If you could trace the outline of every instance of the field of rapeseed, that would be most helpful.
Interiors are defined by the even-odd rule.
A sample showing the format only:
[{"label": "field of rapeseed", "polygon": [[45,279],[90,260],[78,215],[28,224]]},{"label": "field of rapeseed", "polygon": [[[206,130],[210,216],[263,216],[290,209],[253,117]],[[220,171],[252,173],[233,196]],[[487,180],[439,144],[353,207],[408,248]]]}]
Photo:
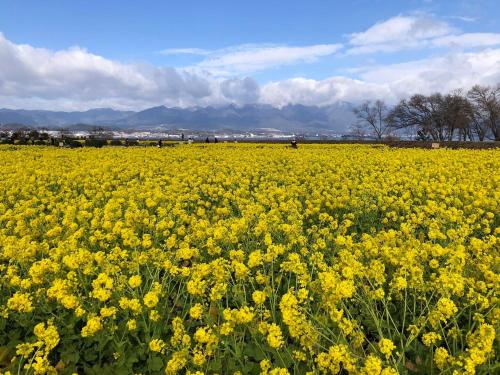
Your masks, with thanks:
[{"label": "field of rapeseed", "polygon": [[498,374],[499,278],[500,151],[494,150],[416,150],[363,146],[301,145],[297,151],[281,145],[182,145],[166,149],[147,148],[61,149],[38,147],[0,146],[0,374],[269,374]]}]

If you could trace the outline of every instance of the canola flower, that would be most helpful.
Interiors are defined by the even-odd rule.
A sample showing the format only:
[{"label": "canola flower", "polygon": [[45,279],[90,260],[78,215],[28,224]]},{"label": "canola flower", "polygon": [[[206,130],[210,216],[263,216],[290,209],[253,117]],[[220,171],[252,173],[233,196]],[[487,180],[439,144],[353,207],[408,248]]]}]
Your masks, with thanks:
[{"label": "canola flower", "polygon": [[0,374],[113,373],[190,374],[393,374],[404,373],[489,374],[498,371],[500,228],[500,152],[496,150],[425,150],[353,145],[302,145],[297,151],[280,145],[221,144],[213,145],[184,145],[165,149],[117,148],[67,150],[42,147],[0,146],[0,328]]}]

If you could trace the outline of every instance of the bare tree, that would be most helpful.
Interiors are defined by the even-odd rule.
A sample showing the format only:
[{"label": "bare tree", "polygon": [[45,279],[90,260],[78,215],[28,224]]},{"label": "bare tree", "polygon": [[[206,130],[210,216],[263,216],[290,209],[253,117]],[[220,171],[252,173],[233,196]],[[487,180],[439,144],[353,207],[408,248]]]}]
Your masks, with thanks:
[{"label": "bare tree", "polygon": [[472,138],[470,128],[472,111],[470,102],[462,95],[461,91],[456,91],[446,95],[437,93],[429,96],[419,95],[413,95],[409,100],[401,100],[399,104],[391,111],[387,117],[387,122],[390,127],[397,129],[415,129],[419,139],[425,140],[428,139],[439,141],[453,140],[457,133],[461,139]]},{"label": "bare tree", "polygon": [[388,113],[388,109],[384,101],[380,100],[374,101],[376,102],[366,101],[357,107],[352,110],[356,116],[358,120],[358,125],[369,128],[373,134],[377,139],[381,139],[388,133],[389,129],[388,124],[386,120]]},{"label": "bare tree", "polygon": [[60,137],[63,139],[68,138],[70,138],[71,137],[73,133],[69,128],[64,127],[59,130]]},{"label": "bare tree", "polygon": [[99,139],[109,137],[109,133],[107,129],[101,126],[93,126],[90,131],[89,134],[89,138],[94,138]]},{"label": "bare tree", "polygon": [[481,141],[490,134],[495,141],[500,141],[500,85],[493,87],[476,85],[469,91],[467,95],[471,102],[473,107],[473,112],[474,116],[473,121],[475,131]]},{"label": "bare tree", "polygon": [[414,128],[420,138],[425,139],[430,138],[434,140],[439,140],[439,133],[434,125],[438,117],[435,112],[434,108],[436,105],[436,94],[433,100],[429,97],[422,95],[414,95],[409,99],[403,99],[394,107],[387,117],[388,124],[391,128],[400,129]]},{"label": "bare tree", "polygon": [[355,139],[356,137],[359,141],[360,140],[366,137],[366,132],[364,126],[362,125],[358,122],[355,123],[350,126],[350,132]]},{"label": "bare tree", "polygon": [[453,140],[457,131],[458,134],[458,138],[465,141],[468,136],[471,141],[472,139],[471,125],[472,121],[472,106],[468,99],[464,97],[461,90],[456,90],[444,96],[441,105],[441,109],[446,135],[446,139],[449,141]]}]

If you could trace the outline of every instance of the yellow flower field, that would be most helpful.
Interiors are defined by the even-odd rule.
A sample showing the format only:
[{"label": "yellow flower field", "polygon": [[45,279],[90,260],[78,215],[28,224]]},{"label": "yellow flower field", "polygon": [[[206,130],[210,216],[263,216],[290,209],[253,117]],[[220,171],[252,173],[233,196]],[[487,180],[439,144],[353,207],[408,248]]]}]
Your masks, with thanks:
[{"label": "yellow flower field", "polygon": [[5,374],[291,374],[499,374],[498,351],[500,264],[500,152],[496,150],[425,150],[349,145],[300,145],[298,151],[282,145],[218,144],[153,148],[60,149],[44,147],[0,146],[0,373]]}]

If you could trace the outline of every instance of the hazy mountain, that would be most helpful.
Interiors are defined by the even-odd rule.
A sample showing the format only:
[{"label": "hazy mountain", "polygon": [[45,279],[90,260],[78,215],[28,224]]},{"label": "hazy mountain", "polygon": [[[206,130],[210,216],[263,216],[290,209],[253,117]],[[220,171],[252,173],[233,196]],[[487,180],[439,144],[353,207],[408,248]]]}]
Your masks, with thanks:
[{"label": "hazy mountain", "polygon": [[29,126],[37,125],[36,121],[30,116],[24,114],[22,110],[12,110],[0,109],[0,124],[5,124],[9,123],[14,124],[23,124]]},{"label": "hazy mountain", "polygon": [[215,107],[170,108],[163,106],[149,108],[139,112],[125,111],[118,111],[111,109],[94,109],[82,112],[61,112],[34,110],[18,110],[0,109],[0,124],[19,123],[29,126],[48,127],[73,127],[77,124],[97,125],[125,129],[145,129],[157,128],[170,129],[212,130],[230,129],[238,131],[256,131],[262,129],[276,129],[282,131],[304,131],[313,132],[318,131],[345,132],[354,120],[350,103],[340,102],[333,105],[324,107],[297,105],[289,105],[279,108],[261,104],[255,104],[242,106],[230,105]]},{"label": "hazy mountain", "polygon": [[55,127],[66,126],[81,123],[97,125],[110,125],[135,113],[131,111],[118,111],[107,108],[98,108],[80,112],[68,112],[40,110],[22,110],[0,109],[0,124],[10,123],[14,122],[32,126],[40,126]]},{"label": "hazy mountain", "polygon": [[233,105],[218,107],[200,107],[184,109],[178,108],[169,108],[162,106],[147,109],[136,113],[122,120],[118,120],[115,125],[126,128],[146,128],[161,125],[165,128],[174,129],[183,128],[197,130],[207,130],[230,129],[244,131],[251,131],[266,128],[271,128],[286,131],[320,131],[325,130],[342,132],[347,130],[354,119],[351,106],[347,103],[341,103],[330,106],[324,107],[297,105],[289,105],[281,108],[277,108],[267,105],[253,104],[240,107]]}]

